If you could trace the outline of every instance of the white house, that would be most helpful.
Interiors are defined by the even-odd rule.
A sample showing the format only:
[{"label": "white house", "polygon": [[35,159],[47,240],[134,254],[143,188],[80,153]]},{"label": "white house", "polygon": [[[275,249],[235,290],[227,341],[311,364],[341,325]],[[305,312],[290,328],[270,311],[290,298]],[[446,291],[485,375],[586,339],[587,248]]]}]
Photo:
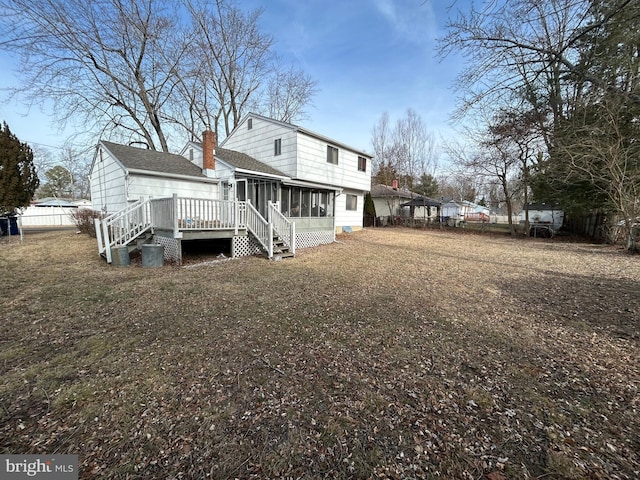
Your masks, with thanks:
[{"label": "white house", "polygon": [[401,204],[417,196],[417,195],[408,190],[380,184],[371,185],[370,193],[374,204],[377,219],[380,225],[385,225],[389,222],[393,222],[398,217],[405,217],[409,215],[409,208],[402,208]]},{"label": "white house", "polygon": [[[189,142],[178,155],[159,152],[102,141],[97,148],[90,174],[93,208],[120,219],[119,230],[104,222],[100,248],[110,261],[109,247],[130,243],[144,232],[152,231],[155,238],[172,254],[166,257],[181,261],[181,241],[200,238],[229,238],[233,256],[265,251],[271,257],[275,253],[294,252],[296,247],[314,246],[335,241],[335,234],[346,228],[360,229],[363,223],[364,194],[370,189],[370,155],[299,127],[255,114],[248,114],[221,145],[217,146],[214,132],[203,132],[203,143]],[[137,225],[128,233],[121,233],[125,225]]]},{"label": "white house", "polygon": [[[304,217],[313,216],[313,208],[318,205],[330,215],[335,216],[335,227],[338,233],[345,227],[353,229],[361,229],[363,225],[364,195],[371,189],[371,155],[337,141],[298,126],[250,113],[245,117],[221,144],[223,148],[244,153],[284,173],[289,178],[281,182],[279,197],[283,213],[297,203],[302,210],[300,215]],[[314,195],[322,192],[320,197]]]},{"label": "white house", "polygon": [[102,140],[98,145],[90,171],[90,180],[92,208],[107,214],[116,213],[142,198],[153,197],[165,197],[174,195],[196,198],[218,199],[219,180],[208,176],[198,167],[183,156],[123,145]]},{"label": "white house", "polygon": [[462,200],[463,201],[450,200],[450,201],[442,205],[441,212],[442,221],[457,226],[460,222],[469,221],[480,221],[484,220],[489,221],[489,216],[490,212],[488,208],[468,201]]}]

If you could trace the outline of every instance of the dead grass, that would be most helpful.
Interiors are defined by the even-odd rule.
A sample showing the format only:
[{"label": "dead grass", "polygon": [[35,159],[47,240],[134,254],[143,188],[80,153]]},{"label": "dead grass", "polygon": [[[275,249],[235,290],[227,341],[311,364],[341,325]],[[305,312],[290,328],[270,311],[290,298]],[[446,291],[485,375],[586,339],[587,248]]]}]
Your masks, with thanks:
[{"label": "dead grass", "polygon": [[82,478],[303,478],[631,479],[640,476],[639,363],[640,259],[608,246],[385,228],[341,236],[337,244],[301,251],[294,260],[275,262],[254,258],[207,263],[195,268],[111,268],[98,258],[94,240],[67,232],[27,235],[25,242],[0,242],[0,270],[3,276],[0,333],[0,453],[79,453]]}]

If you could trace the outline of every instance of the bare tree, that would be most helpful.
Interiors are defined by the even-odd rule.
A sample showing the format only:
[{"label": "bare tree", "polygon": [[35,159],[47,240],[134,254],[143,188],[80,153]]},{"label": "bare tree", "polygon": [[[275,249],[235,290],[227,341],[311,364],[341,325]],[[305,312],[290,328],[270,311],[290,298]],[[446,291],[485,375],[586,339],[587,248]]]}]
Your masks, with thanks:
[{"label": "bare tree", "polygon": [[210,9],[210,2],[200,2],[196,0],[189,0],[187,4],[192,17],[193,28],[196,33],[194,49],[197,59],[192,62],[197,68],[190,77],[200,86],[201,91],[194,90],[197,94],[193,105],[195,116],[206,125],[210,127],[220,136],[220,128],[227,136],[250,107],[258,105],[257,96],[274,60],[271,50],[274,38],[259,31],[258,22],[262,9],[256,9],[246,14],[229,1],[215,0],[213,9]]},{"label": "bare tree", "polygon": [[584,109],[581,114],[592,118],[587,121],[574,121],[567,124],[565,133],[557,146],[557,153],[562,156],[564,161],[557,166],[559,173],[563,174],[562,184],[572,183],[578,185],[586,181],[594,194],[601,198],[602,204],[622,217],[621,225],[626,241],[626,249],[632,251],[638,248],[633,225],[639,223],[640,213],[640,147],[636,140],[640,134],[636,117],[631,116],[625,104],[618,98],[605,98],[598,104]]},{"label": "bare tree", "polygon": [[435,143],[433,135],[427,129],[419,114],[414,109],[408,109],[405,117],[398,120],[393,134],[394,139],[396,162],[399,170],[404,176],[404,182],[410,190],[417,182],[418,178],[424,173],[433,174],[437,165],[434,151]]},{"label": "bare tree", "polygon": [[394,166],[394,148],[391,136],[391,128],[389,122],[389,116],[387,112],[384,112],[373,127],[371,134],[371,142],[374,154],[373,159],[373,174],[378,183],[385,185],[391,185],[393,180],[397,179],[397,171]]},{"label": "bare tree", "polygon": [[[452,171],[442,175],[438,178],[439,192],[441,197],[464,201],[475,202],[478,196],[483,187],[482,178],[467,169],[457,168]],[[456,158],[454,155],[452,158]]]},{"label": "bare tree", "polygon": [[64,123],[71,120],[99,129],[117,129],[121,135],[138,139],[141,135],[151,148],[168,151],[168,144],[163,122],[163,107],[171,94],[175,83],[170,65],[166,65],[165,49],[171,49],[174,63],[178,63],[186,46],[174,47],[176,16],[172,2],[165,0],[71,0],[64,2],[53,0],[3,0],[0,4],[5,14],[2,36],[8,39],[3,46],[21,53],[21,84],[15,91],[37,102],[53,99],[58,120]]},{"label": "bare tree", "polygon": [[90,161],[92,157],[92,149],[88,150],[81,150],[69,143],[66,143],[60,152],[59,157],[59,164],[63,166],[70,174],[70,187],[72,198],[88,199],[90,194],[89,172],[90,166]]},{"label": "bare tree", "polygon": [[449,33],[439,41],[439,52],[443,57],[452,52],[462,52],[468,60],[468,66],[459,78],[458,85],[465,94],[460,105],[459,114],[464,114],[482,102],[502,106],[505,92],[517,91],[526,95],[533,107],[540,108],[541,118],[556,120],[564,115],[570,100],[580,94],[581,84],[576,82],[576,77],[597,85],[603,84],[602,78],[585,72],[579,60],[582,39],[591,31],[616,20],[634,0],[617,0],[607,14],[595,20],[589,13],[590,2],[586,0],[516,0],[510,1],[484,2],[479,10],[472,5],[468,12],[462,12],[448,24]]},{"label": "bare tree", "polygon": [[165,0],[0,0],[3,16],[0,20],[0,47],[21,54],[20,84],[12,92],[35,104],[53,100],[58,122],[73,121],[97,136],[108,134],[120,141],[143,141],[152,149],[167,151],[174,135],[196,139],[205,126],[228,135],[249,109],[273,104],[273,111],[288,119],[301,115],[314,93],[315,84],[305,73],[292,69],[280,69],[279,88],[270,101],[265,100],[270,92],[267,83],[278,61],[271,51],[273,39],[259,29],[260,9],[245,13],[231,0],[185,0],[181,2]]},{"label": "bare tree", "polygon": [[385,111],[373,129],[371,141],[374,153],[374,177],[384,181],[388,185],[394,180],[398,180],[401,186],[410,190],[417,183],[423,174],[433,175],[437,166],[437,160],[435,154],[435,140],[418,113],[412,109],[408,109],[405,117],[398,119],[393,130],[391,130],[388,115]]},{"label": "bare tree", "polygon": [[306,118],[306,107],[308,107],[311,99],[315,93],[317,83],[308,75],[303,72],[292,67],[285,69],[278,63],[268,79],[265,96],[267,115],[272,118],[286,122],[292,122]]}]

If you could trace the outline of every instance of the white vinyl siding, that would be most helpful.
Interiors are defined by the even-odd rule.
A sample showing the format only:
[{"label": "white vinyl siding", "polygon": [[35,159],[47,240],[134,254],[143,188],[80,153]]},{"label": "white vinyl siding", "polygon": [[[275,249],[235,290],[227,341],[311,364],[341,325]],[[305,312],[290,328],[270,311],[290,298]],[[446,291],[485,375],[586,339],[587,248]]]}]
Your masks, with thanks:
[{"label": "white vinyl siding", "polygon": [[[296,160],[297,155],[296,148],[296,132],[292,128],[258,118],[252,118],[253,126],[251,130],[246,129],[246,124],[241,124],[220,146],[224,148],[244,153],[258,160],[275,168],[292,177],[297,177]],[[281,139],[281,155],[274,155],[274,139]]]},{"label": "white vinyl siding", "polygon": [[107,151],[100,147],[96,154],[90,176],[91,189],[92,209],[103,212],[106,208],[107,213],[113,213],[127,206],[126,183],[125,172],[121,165],[110,156]]},{"label": "white vinyl siding", "polygon": [[298,174],[297,178],[311,182],[327,184],[340,187],[368,191],[371,185],[371,173],[358,171],[358,153],[344,148],[339,148],[339,164],[335,165],[327,162],[327,143],[310,136],[298,132]]},{"label": "white vinyl siding", "polygon": [[135,201],[141,198],[152,197],[167,197],[171,196],[175,193],[180,197],[192,198],[215,199],[219,199],[218,185],[216,184],[152,176],[148,176],[137,174],[132,174],[129,178],[128,193],[128,200]]},{"label": "white vinyl siding", "polygon": [[[335,214],[336,218],[335,227],[343,227],[348,226],[357,229],[363,227],[363,212],[364,196],[362,192],[350,191],[345,191],[336,197],[335,208],[336,212]],[[350,210],[347,210],[347,195],[355,195],[357,198],[358,209],[354,211]]]},{"label": "white vinyl siding", "polygon": [[[252,118],[253,128],[249,130],[246,124],[242,124],[223,142],[222,147],[246,153],[254,158],[279,170],[294,179],[345,190],[336,197],[335,205],[336,227],[348,226],[361,229],[363,220],[364,192],[369,191],[371,187],[370,157],[341,143],[299,130],[295,127],[257,116]],[[338,164],[328,163],[327,146],[338,148]],[[346,210],[346,193],[356,196],[356,210]],[[275,155],[274,141],[281,138],[281,155]],[[249,117],[243,121],[248,122]]]}]

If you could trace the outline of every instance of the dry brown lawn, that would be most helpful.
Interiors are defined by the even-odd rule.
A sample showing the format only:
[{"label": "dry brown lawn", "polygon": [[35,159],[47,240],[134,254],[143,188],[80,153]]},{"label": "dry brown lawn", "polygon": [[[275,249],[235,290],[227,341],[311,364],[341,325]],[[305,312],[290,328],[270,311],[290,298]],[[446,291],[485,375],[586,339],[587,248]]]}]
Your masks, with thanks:
[{"label": "dry brown lawn", "polygon": [[80,478],[295,478],[620,479],[640,478],[640,258],[603,245],[399,229],[375,229],[342,236],[336,244],[300,251],[295,259],[271,262],[259,257],[219,262],[192,261],[185,267],[167,266],[157,269],[111,267],[98,257],[95,240],[68,232],[28,234],[23,243],[0,241],[1,302],[0,307],[0,453],[67,453],[80,455]]}]

